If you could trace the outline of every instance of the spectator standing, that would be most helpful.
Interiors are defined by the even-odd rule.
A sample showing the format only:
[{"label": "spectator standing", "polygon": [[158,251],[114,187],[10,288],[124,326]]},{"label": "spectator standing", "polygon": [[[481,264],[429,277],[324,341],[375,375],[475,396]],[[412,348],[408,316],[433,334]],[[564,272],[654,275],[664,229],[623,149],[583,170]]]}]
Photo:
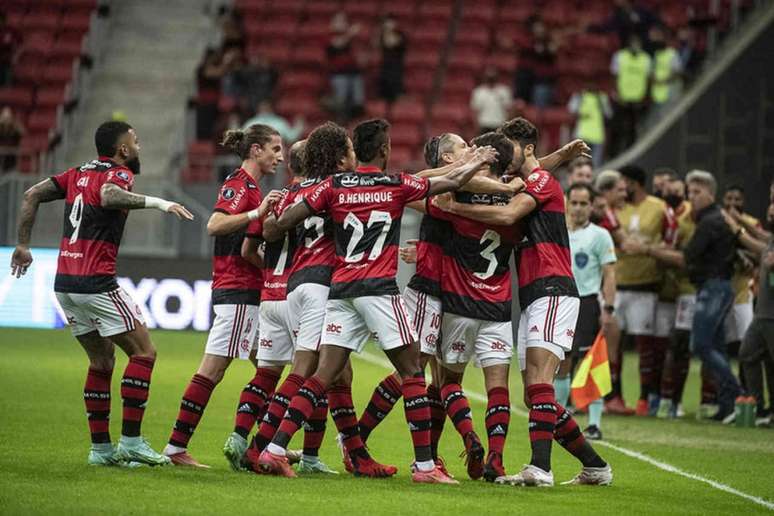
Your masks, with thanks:
[{"label": "spectator standing", "polygon": [[637,125],[643,114],[647,97],[649,80],[652,70],[652,58],[642,49],[642,41],[638,35],[634,34],[630,38],[628,46],[617,51],[612,58],[611,67],[611,72],[616,81],[616,105],[615,118],[616,124],[613,155],[620,153],[633,144],[637,135]]},{"label": "spectator standing", "polygon": [[380,96],[389,103],[394,102],[403,92],[404,61],[406,50],[406,39],[404,33],[397,28],[396,20],[391,16],[386,16],[383,20],[379,40],[379,47],[381,55],[381,61],[379,79],[379,88]]},{"label": "spectator standing", "polygon": [[13,64],[15,60],[17,51],[21,41],[21,36],[16,30],[6,24],[6,18],[5,13],[0,12],[0,86],[7,86],[11,84]]},{"label": "spectator standing", "polygon": [[568,111],[577,117],[574,132],[575,138],[583,139],[591,149],[592,161],[595,168],[600,167],[604,159],[604,146],[606,138],[606,121],[612,117],[613,113],[609,99],[606,93],[591,81],[587,81],[583,89],[573,94],[568,102]]},{"label": "spectator standing", "polygon": [[616,32],[622,47],[628,44],[632,35],[638,36],[642,42],[648,43],[649,29],[659,21],[658,17],[648,9],[642,6],[636,4],[630,0],[615,0],[615,6],[613,11],[609,17],[602,23],[588,26],[588,30],[592,32]]},{"label": "spectator standing", "polygon": [[208,48],[205,53],[204,59],[197,69],[196,74],[197,87],[196,122],[196,134],[198,140],[212,140],[214,133],[214,129],[217,121],[218,107],[218,101],[221,83],[224,73],[220,51],[213,48]]},{"label": "spectator standing", "polygon": [[0,172],[7,172],[13,170],[16,166],[19,144],[24,132],[24,129],[20,121],[16,119],[10,107],[6,106],[0,110]]},{"label": "spectator standing", "polygon": [[266,100],[259,103],[255,115],[246,121],[243,125],[244,130],[255,124],[261,124],[269,126],[277,131],[288,146],[297,141],[303,132],[305,124],[304,120],[301,116],[295,119],[292,126],[285,118],[274,112],[270,101]]},{"label": "spectator standing", "polygon": [[553,99],[553,89],[556,72],[556,55],[558,47],[551,34],[540,17],[535,16],[528,21],[532,40],[530,46],[519,53],[519,65],[516,71],[515,82],[516,97],[532,103],[539,108],[549,107]]},{"label": "spectator standing", "polygon": [[335,104],[334,109],[342,121],[348,120],[363,110],[365,99],[364,84],[361,70],[353,46],[353,39],[360,32],[360,27],[357,23],[350,25],[345,12],[339,12],[332,17],[331,24],[331,35],[326,49],[330,78],[331,87]]},{"label": "spectator standing", "polygon": [[265,101],[271,101],[273,97],[275,87],[278,80],[278,73],[268,58],[261,54],[254,54],[250,59],[248,65],[239,70],[236,79],[239,84],[238,89],[240,97],[239,99],[240,105],[243,109],[247,107],[251,108]]},{"label": "spectator standing", "polygon": [[681,79],[683,67],[678,51],[670,43],[667,28],[656,24],[650,31],[651,46],[653,51],[653,68],[651,90],[651,100],[657,105],[664,105],[678,95],[682,87]]},{"label": "spectator standing", "polygon": [[506,86],[498,81],[498,70],[493,67],[487,67],[484,73],[483,82],[474,89],[471,96],[470,105],[478,125],[480,134],[494,131],[505,123],[508,118],[508,111],[511,105],[511,90]]},{"label": "spectator standing", "polygon": [[687,26],[677,30],[677,50],[679,55],[684,76],[689,81],[696,73],[700,64],[703,59],[703,54],[698,48],[696,42],[696,33],[694,28]]}]

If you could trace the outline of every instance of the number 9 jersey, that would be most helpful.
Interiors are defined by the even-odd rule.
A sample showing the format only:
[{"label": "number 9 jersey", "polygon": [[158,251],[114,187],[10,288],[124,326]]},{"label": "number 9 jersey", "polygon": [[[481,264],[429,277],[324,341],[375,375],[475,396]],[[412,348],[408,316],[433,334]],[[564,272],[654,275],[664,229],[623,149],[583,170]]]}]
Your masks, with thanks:
[{"label": "number 9 jersey", "polygon": [[339,299],[383,295],[395,295],[399,293],[396,281],[401,220],[404,208],[407,203],[427,197],[429,182],[425,179],[408,174],[388,175],[377,168],[364,166],[351,173],[338,174],[323,181],[310,193],[303,200],[314,213],[328,211],[334,223],[334,239],[336,251],[336,260],[329,299]]}]

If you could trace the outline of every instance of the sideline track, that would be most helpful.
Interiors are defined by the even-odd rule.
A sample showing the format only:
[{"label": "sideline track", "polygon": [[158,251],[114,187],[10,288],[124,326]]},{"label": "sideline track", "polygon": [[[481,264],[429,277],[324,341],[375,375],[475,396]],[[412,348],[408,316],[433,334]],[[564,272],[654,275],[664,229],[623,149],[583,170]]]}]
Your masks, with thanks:
[{"label": "sideline track", "polygon": [[[715,489],[740,497],[765,508],[774,511],[774,503],[763,498],[746,493],[727,485],[705,477],[686,471],[667,463],[660,461],[642,453],[619,446],[603,440],[593,442],[630,457],[644,462],[664,471],[706,484]],[[363,352],[359,354],[354,353],[351,355],[369,363],[377,365],[387,369],[393,369],[391,363],[386,359],[367,352]],[[484,403],[488,402],[486,396],[476,392],[466,390],[465,394],[471,399]],[[528,412],[511,404],[512,412],[522,417],[528,417]]]}]

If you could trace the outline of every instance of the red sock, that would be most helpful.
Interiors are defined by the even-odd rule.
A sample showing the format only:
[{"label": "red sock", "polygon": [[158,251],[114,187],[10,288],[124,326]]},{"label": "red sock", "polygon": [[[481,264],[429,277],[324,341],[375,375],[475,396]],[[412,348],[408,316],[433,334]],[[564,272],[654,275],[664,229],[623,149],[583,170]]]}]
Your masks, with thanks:
[{"label": "red sock", "polygon": [[296,394],[305,381],[305,377],[295,374],[290,374],[275,392],[266,410],[264,418],[260,423],[256,434],[253,439],[252,446],[259,450],[263,450],[273,438],[287,410],[291,400]]},{"label": "red sock", "polygon": [[234,432],[246,439],[256,421],[262,416],[267,400],[273,392],[279,380],[280,374],[268,368],[257,367],[255,375],[245,387],[241,393],[236,414]]},{"label": "red sock", "polygon": [[527,395],[530,402],[529,421],[529,434],[532,452],[531,464],[547,471],[551,471],[551,446],[553,439],[557,416],[554,389],[551,384],[534,384],[527,387]]},{"label": "red sock", "polygon": [[306,380],[295,396],[291,400],[286,413],[271,442],[286,449],[293,436],[298,430],[311,416],[314,411],[318,401],[325,394],[326,388],[319,380],[317,376],[313,376]]},{"label": "red sock", "polygon": [[327,396],[323,395],[318,401],[314,411],[304,426],[304,432],[303,454],[309,456],[317,456],[325,434],[326,426],[326,422],[328,414],[328,401]]},{"label": "red sock", "polygon": [[446,411],[458,432],[463,438],[469,433],[473,431],[472,415],[469,403],[463,392],[460,384],[453,383],[444,385],[441,390],[441,397],[443,398]]},{"label": "red sock", "polygon": [[360,435],[359,426],[352,400],[351,386],[347,385],[337,385],[330,388],[327,393],[331,416],[338,430],[342,437],[345,448],[354,462],[359,459],[367,457],[364,444]]},{"label": "red sock", "polygon": [[170,445],[181,448],[187,448],[189,442],[201,418],[209,400],[215,385],[210,379],[196,373],[192,378],[185,391],[182,398],[179,413],[169,441]]},{"label": "red sock", "polygon": [[507,435],[510,418],[510,405],[508,388],[504,387],[497,387],[488,391],[488,404],[485,419],[487,431],[489,453],[495,452],[502,456]]},{"label": "red sock", "polygon": [[403,378],[402,393],[404,401],[405,417],[410,430],[415,453],[415,457],[418,462],[432,460],[430,429],[430,409],[428,403],[426,384],[424,377]]},{"label": "red sock", "polygon": [[359,423],[360,435],[364,443],[367,440],[374,428],[379,425],[384,418],[388,415],[401,396],[401,384],[392,373],[379,383],[375,389],[367,406],[360,418]]},{"label": "red sock", "polygon": [[111,402],[110,392],[111,388],[112,369],[106,371],[100,370],[90,367],[86,379],[83,392],[92,444],[93,443],[111,443],[109,432],[109,421]]},{"label": "red sock", "polygon": [[559,444],[579,460],[585,467],[604,467],[606,464],[586,440],[574,419],[561,405],[556,404],[556,423],[554,431],[554,437]]},{"label": "red sock", "polygon": [[142,421],[148,398],[149,386],[155,359],[149,357],[131,356],[124,372],[121,384],[121,394],[123,401],[123,416],[122,435],[129,437],[136,437],[140,435]]},{"label": "red sock", "polygon": [[440,440],[445,422],[446,414],[439,390],[436,386],[431,384],[427,388],[427,393],[430,410],[431,430],[431,450],[435,460],[438,455],[438,444]]}]

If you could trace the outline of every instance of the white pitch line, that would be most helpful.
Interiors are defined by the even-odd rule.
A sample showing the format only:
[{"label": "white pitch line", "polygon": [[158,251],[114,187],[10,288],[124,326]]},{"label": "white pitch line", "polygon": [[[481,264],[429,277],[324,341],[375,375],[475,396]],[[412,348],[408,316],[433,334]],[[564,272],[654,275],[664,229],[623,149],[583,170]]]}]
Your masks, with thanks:
[{"label": "white pitch line", "polygon": [[[594,444],[598,444],[614,450],[629,457],[642,461],[664,471],[706,484],[721,491],[740,497],[770,510],[774,510],[774,503],[760,497],[748,494],[727,485],[699,475],[686,471],[667,463],[655,459],[642,453],[619,446],[606,441],[595,441]],[[367,362],[389,369],[394,368],[387,359],[368,353],[362,353],[354,355]],[[487,397],[479,393],[465,390],[467,397],[480,402],[487,402]],[[528,412],[511,404],[511,411],[523,417],[528,417]]]}]

